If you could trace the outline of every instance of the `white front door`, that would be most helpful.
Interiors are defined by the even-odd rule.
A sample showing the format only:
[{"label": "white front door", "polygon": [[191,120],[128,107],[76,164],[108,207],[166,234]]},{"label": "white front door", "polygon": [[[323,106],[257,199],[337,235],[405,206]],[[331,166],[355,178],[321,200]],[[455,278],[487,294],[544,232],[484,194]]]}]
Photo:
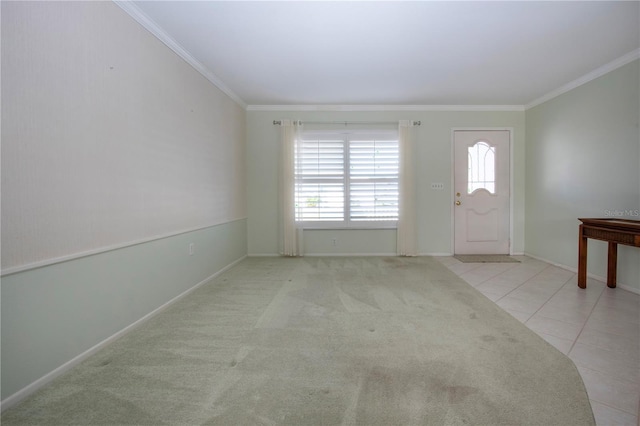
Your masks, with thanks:
[{"label": "white front door", "polygon": [[509,166],[510,162],[510,134],[509,130],[481,131],[458,130],[454,133],[454,254],[509,254],[510,198]]}]

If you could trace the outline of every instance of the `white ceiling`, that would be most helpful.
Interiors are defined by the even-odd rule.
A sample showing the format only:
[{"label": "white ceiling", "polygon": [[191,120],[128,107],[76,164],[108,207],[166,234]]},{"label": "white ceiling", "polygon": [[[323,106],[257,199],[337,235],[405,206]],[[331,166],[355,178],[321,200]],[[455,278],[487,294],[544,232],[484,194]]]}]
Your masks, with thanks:
[{"label": "white ceiling", "polygon": [[183,53],[225,91],[247,105],[526,105],[612,62],[637,58],[640,45],[640,1],[502,2],[423,1],[332,2],[326,1],[136,1],[123,8],[150,27],[167,43]]}]

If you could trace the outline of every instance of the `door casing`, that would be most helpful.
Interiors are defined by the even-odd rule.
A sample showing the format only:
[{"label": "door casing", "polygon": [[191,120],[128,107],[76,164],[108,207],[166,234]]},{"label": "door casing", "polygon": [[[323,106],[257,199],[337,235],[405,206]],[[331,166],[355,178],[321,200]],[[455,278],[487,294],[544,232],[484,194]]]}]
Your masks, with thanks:
[{"label": "door casing", "polygon": [[514,160],[514,152],[513,148],[514,134],[514,127],[456,127],[451,129],[450,140],[451,150],[450,165],[451,163],[450,207],[450,218],[451,222],[450,237],[450,251],[452,256],[455,251],[455,210],[454,212],[455,194],[454,186],[455,178],[455,131],[509,131],[509,254],[513,255],[514,213],[514,202],[513,198],[514,182],[514,170],[513,166]]}]

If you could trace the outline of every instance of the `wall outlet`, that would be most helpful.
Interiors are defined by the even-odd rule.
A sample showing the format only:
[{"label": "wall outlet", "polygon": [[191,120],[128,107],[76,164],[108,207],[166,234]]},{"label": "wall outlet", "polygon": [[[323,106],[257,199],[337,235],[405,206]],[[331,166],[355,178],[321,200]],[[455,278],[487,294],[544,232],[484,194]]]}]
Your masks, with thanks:
[{"label": "wall outlet", "polygon": [[190,256],[194,254],[195,250],[195,246],[194,243],[190,243],[189,246],[189,254]]},{"label": "wall outlet", "polygon": [[443,190],[444,188],[444,183],[431,182],[431,189],[436,190]]}]

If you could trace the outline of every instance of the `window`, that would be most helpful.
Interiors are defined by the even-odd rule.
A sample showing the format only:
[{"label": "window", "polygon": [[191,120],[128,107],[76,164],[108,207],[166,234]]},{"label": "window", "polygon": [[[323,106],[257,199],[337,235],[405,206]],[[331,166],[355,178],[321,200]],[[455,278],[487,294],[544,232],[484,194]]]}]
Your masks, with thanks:
[{"label": "window", "polygon": [[346,133],[324,131],[304,132],[297,145],[295,175],[296,173],[296,220],[303,223],[305,228],[368,228],[395,227],[398,217],[398,179],[399,157],[397,131],[381,131],[373,133],[353,132]]},{"label": "window", "polygon": [[486,189],[490,194],[495,194],[495,148],[483,141],[480,141],[468,148],[468,195],[479,189]]}]

